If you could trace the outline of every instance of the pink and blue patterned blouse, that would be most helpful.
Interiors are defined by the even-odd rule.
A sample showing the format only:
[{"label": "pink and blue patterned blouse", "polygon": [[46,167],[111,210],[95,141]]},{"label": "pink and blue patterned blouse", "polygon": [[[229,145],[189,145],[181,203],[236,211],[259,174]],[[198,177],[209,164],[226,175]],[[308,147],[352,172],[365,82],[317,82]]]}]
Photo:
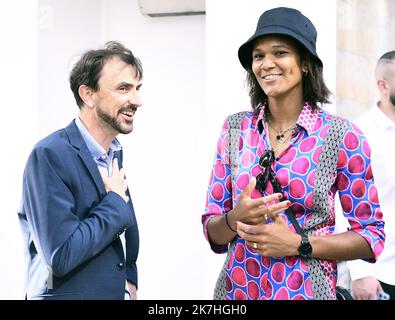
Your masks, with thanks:
[{"label": "pink and blue patterned blouse", "polygon": [[[359,233],[367,242],[375,256],[369,261],[374,263],[384,247],[385,233],[377,192],[373,178],[370,156],[370,147],[362,132],[354,125],[350,123],[340,147],[336,174],[333,178],[333,183],[328,195],[330,219],[316,228],[315,235],[325,236],[333,233],[335,225],[335,195],[338,190],[344,215],[350,224],[349,230]],[[255,252],[253,248],[247,246],[245,240],[237,237],[227,269],[226,281],[227,299],[236,300],[244,299],[263,300],[279,299],[283,300],[314,299],[307,265],[299,256],[285,257],[264,257]],[[227,252],[228,247],[213,244],[210,240],[207,231],[207,223],[214,217],[230,211],[237,204],[238,198],[252,177],[256,177],[262,170],[258,163],[259,158],[269,147],[268,129],[263,106],[258,116],[251,112],[247,112],[242,122],[239,143],[238,161],[236,165],[235,180],[231,181],[228,144],[228,129],[227,122],[223,125],[222,132],[217,145],[217,150],[208,188],[205,213],[202,217],[204,233],[214,252],[219,253]],[[283,189],[283,193],[292,203],[291,207],[296,216],[298,223],[302,225],[312,217],[314,179],[320,153],[330,120],[334,116],[319,108],[314,110],[306,103],[297,121],[297,128],[292,136],[290,146],[278,156],[272,166],[277,178]],[[333,291],[334,299],[337,274],[336,261],[319,259],[325,271],[326,280]],[[255,189],[251,198],[257,198],[263,195]],[[283,211],[280,215],[286,219],[291,229],[295,230]],[[263,126],[262,134],[257,126],[260,121]],[[272,193],[269,184],[266,190],[268,194]]]}]

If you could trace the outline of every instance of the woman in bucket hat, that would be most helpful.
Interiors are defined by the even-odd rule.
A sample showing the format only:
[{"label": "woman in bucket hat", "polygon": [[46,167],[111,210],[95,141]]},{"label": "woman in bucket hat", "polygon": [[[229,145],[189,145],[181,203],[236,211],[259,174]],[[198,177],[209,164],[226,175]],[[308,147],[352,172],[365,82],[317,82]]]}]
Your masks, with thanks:
[{"label": "woman in bucket hat", "polygon": [[[229,252],[217,283],[214,298],[235,300],[242,299],[260,299],[264,300],[285,299],[305,300],[322,299],[336,299],[336,260],[364,259],[374,263],[383,249],[385,237],[381,212],[374,183],[370,159],[370,148],[362,132],[351,123],[321,109],[322,104],[329,102],[330,92],[323,81],[323,65],[316,51],[316,29],[309,19],[296,9],[281,7],[265,11],[259,19],[255,33],[239,48],[238,54],[241,64],[246,71],[252,110],[229,116],[225,122],[218,143],[207,195],[206,211],[202,218],[204,233],[213,251],[217,253]],[[333,235],[335,225],[334,198],[338,190],[344,214],[350,224],[349,231]]]}]

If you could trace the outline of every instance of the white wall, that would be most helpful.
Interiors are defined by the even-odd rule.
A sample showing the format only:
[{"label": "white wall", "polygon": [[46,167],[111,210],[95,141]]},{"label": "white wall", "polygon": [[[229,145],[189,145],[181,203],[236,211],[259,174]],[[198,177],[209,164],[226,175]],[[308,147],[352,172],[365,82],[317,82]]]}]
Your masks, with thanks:
[{"label": "white wall", "polygon": [[0,143],[2,150],[0,160],[1,175],[0,192],[1,206],[0,215],[1,219],[0,230],[0,299],[23,299],[23,282],[24,268],[22,238],[17,217],[20,201],[20,193],[23,167],[28,151],[25,147],[30,148],[37,137],[37,120],[36,116],[37,100],[36,62],[37,56],[37,5],[36,1],[14,0],[0,2],[0,32],[1,36],[0,65],[1,74],[0,81],[1,108]]},{"label": "white wall", "polygon": [[[38,63],[34,63],[37,56],[36,18],[37,0],[10,1],[12,12],[1,10],[1,30],[9,29],[11,25],[20,27],[7,40],[18,47],[7,52],[2,49],[0,63],[8,76],[0,86],[6,97],[1,137],[3,146],[9,146],[11,134],[16,154],[7,150],[1,160],[6,182],[1,185],[3,204],[4,227],[0,229],[0,249],[3,255],[0,271],[0,299],[17,299],[23,296],[23,269],[21,237],[15,214],[19,204],[22,168],[34,142],[51,132],[68,124],[78,113],[68,82],[68,73],[73,63],[84,50],[96,47],[111,39],[120,41],[133,50],[143,63],[144,75],[142,92],[144,104],[136,115],[134,132],[120,138],[125,150],[124,163],[140,228],[141,244],[138,263],[140,281],[138,294],[140,299],[211,299],[216,278],[225,256],[212,253],[203,236],[200,220],[204,209],[206,190],[218,135],[225,118],[229,113],[249,109],[248,94],[244,87],[244,72],[237,58],[237,49],[254,31],[258,17],[265,10],[273,6],[286,5],[301,9],[316,25],[319,34],[318,52],[324,62],[327,82],[330,89],[335,91],[335,1],[318,2],[307,0],[296,1],[242,0],[206,0],[207,15],[160,18],[148,18],[140,14],[136,0],[39,0],[39,20]],[[21,17],[20,7],[26,14],[22,24],[11,17]],[[6,154],[12,154],[12,162],[7,158]]]},{"label": "white wall", "polygon": [[101,45],[102,23],[102,0],[38,0],[39,25],[38,42],[38,94],[39,102],[38,121],[40,138],[50,133],[65,126],[77,115],[79,111],[69,86],[69,73],[74,63],[84,51]]}]

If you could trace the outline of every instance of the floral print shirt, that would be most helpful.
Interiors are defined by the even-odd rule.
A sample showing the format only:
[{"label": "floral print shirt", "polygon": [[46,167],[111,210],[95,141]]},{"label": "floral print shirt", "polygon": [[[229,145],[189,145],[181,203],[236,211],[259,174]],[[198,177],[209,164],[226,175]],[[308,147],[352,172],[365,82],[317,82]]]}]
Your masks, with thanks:
[{"label": "floral print shirt", "polygon": [[[351,230],[359,234],[367,241],[374,255],[370,262],[375,262],[383,249],[385,237],[383,215],[380,209],[376,188],[374,184],[370,156],[370,147],[362,132],[350,122],[339,149],[336,175],[332,178],[333,183],[328,194],[328,201],[330,217],[328,221],[316,227],[314,235],[327,236],[333,233],[335,225],[335,196],[338,191],[344,215],[348,220]],[[298,256],[286,257],[264,257],[255,252],[243,239],[236,237],[227,269],[226,281],[227,299],[236,300],[242,299],[283,300],[296,299],[309,300],[314,299],[306,262]],[[207,223],[214,217],[230,211],[237,204],[238,198],[252,177],[256,177],[262,170],[258,163],[259,157],[270,147],[267,123],[265,119],[265,109],[263,105],[258,116],[251,112],[247,112],[241,124],[238,158],[234,180],[232,182],[229,161],[228,125],[225,120],[217,146],[217,150],[208,188],[205,213],[202,217],[204,234],[214,252],[219,253],[227,252],[228,247],[214,244],[210,241],[207,231]],[[288,148],[281,153],[272,165],[285,197],[291,201],[291,207],[299,223],[302,227],[312,216],[314,179],[321,150],[330,120],[335,116],[319,108],[314,110],[306,102],[299,116],[296,128]],[[337,272],[336,261],[320,259],[328,284],[332,290],[334,300]],[[279,215],[286,219],[291,229],[295,232],[291,222],[283,212]],[[261,193],[255,189],[252,194],[252,198],[262,197]],[[270,183],[265,191],[269,194],[273,192]],[[263,129],[260,134],[259,123]]]}]

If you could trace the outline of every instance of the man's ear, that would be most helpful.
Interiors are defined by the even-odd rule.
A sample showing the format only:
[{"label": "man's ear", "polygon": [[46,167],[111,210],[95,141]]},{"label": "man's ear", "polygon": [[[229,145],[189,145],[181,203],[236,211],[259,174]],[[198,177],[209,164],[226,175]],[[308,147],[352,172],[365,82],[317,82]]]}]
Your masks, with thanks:
[{"label": "man's ear", "polygon": [[79,91],[79,95],[83,101],[86,106],[90,108],[93,108],[94,104],[93,97],[94,91],[89,87],[85,85],[81,85],[79,88],[78,93]]},{"label": "man's ear", "polygon": [[376,83],[379,90],[381,94],[385,94],[387,92],[388,88],[386,81],[382,79],[378,79]]}]

